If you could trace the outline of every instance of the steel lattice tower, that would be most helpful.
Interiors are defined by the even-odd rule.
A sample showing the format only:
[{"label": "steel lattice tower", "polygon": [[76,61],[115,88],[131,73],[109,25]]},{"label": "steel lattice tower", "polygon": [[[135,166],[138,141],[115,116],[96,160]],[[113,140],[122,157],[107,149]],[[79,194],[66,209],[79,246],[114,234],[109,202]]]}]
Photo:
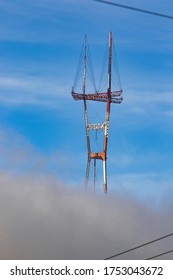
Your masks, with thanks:
[{"label": "steel lattice tower", "polygon": [[[107,192],[107,149],[108,141],[109,125],[110,113],[111,103],[120,104],[123,99],[121,95],[123,89],[112,91],[111,85],[112,87],[112,31],[109,34],[109,40],[108,63],[108,68],[107,91],[105,92],[86,93],[86,80],[87,68],[86,70],[87,64],[87,53],[86,34],[85,37],[84,58],[83,59],[83,78],[82,93],[76,93],[73,86],[71,94],[74,100],[83,100],[84,106],[84,115],[86,134],[88,156],[86,172],[85,184],[87,187],[88,183],[90,170],[90,166],[91,160],[94,160],[94,186],[96,182],[96,160],[101,160],[103,164],[103,189],[106,194]],[[88,101],[106,102],[106,106],[105,121],[101,123],[89,123],[88,119],[87,102]],[[97,152],[92,151],[91,147],[90,134],[91,129],[96,131],[103,130],[103,147],[101,151]]]}]

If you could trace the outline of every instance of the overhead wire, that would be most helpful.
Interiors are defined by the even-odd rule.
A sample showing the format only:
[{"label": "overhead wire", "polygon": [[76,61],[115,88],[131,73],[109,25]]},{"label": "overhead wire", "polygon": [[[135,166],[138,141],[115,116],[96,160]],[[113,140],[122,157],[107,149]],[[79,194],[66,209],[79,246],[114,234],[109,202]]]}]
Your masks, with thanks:
[{"label": "overhead wire", "polygon": [[127,9],[138,12],[149,14],[155,16],[161,17],[173,20],[173,16],[168,15],[156,12],[150,11],[143,9],[138,8],[130,6],[117,3],[111,1],[101,0],[91,0],[93,1],[101,3],[110,5],[115,6],[122,8]]},{"label": "overhead wire", "polygon": [[169,233],[171,234],[168,234],[159,238],[153,240],[142,244],[137,246],[124,251],[117,254],[115,254],[111,256],[104,259],[105,260],[107,260],[118,257],[119,256],[135,250],[148,245],[156,242],[167,238],[173,236],[173,233]]},{"label": "overhead wire", "polygon": [[168,250],[170,251],[167,251],[163,253],[161,253],[152,257],[145,259],[148,260],[155,259],[156,258],[164,255],[169,254],[173,252],[173,250]]}]

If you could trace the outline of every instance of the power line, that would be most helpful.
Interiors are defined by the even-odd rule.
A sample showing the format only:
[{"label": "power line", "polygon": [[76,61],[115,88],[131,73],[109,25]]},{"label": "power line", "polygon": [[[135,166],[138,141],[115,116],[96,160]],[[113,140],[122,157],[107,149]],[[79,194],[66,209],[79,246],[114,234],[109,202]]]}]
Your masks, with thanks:
[{"label": "power line", "polygon": [[103,0],[93,0],[91,1],[99,2],[101,3],[110,5],[115,6],[122,8],[128,9],[134,11],[148,14],[156,16],[165,18],[173,20],[173,16],[171,16],[164,14],[150,11],[138,8],[137,8],[130,6],[120,4],[109,1]]},{"label": "power line", "polygon": [[173,252],[173,250],[172,250],[165,252],[154,256],[146,259],[147,260],[155,259],[155,258],[168,254]]},{"label": "power line", "polygon": [[140,245],[127,250],[111,256],[104,259],[107,260],[108,260],[119,256],[132,251],[145,246],[161,240],[167,238],[171,236],[173,236],[173,233],[170,233],[170,234],[163,236],[154,240],[150,241],[146,243],[144,243]]}]

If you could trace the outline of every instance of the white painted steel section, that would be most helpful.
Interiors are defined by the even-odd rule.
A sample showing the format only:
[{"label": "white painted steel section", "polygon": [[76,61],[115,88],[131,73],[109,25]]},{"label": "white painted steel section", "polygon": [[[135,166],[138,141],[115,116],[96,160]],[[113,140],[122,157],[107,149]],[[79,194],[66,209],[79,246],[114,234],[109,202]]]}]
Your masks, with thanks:
[{"label": "white painted steel section", "polygon": [[105,123],[92,124],[88,124],[87,128],[90,130],[104,130],[106,123],[104,122]]},{"label": "white painted steel section", "polygon": [[103,181],[104,185],[107,185],[107,181],[106,168],[106,162],[107,161],[103,160]]}]

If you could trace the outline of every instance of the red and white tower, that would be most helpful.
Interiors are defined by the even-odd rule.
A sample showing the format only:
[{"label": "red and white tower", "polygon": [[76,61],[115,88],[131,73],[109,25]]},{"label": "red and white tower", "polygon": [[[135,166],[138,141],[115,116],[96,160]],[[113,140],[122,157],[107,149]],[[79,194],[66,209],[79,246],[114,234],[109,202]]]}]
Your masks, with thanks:
[{"label": "red and white tower", "polygon": [[[94,162],[94,186],[96,182],[96,161],[101,159],[103,167],[103,189],[106,194],[107,192],[107,151],[108,141],[109,125],[110,113],[111,103],[119,104],[123,101],[122,94],[122,89],[112,91],[112,36],[112,32],[110,32],[109,35],[108,61],[107,84],[107,89],[105,92],[101,92],[95,91],[95,93],[86,93],[86,86],[87,64],[87,38],[85,34],[83,61],[83,74],[82,93],[76,93],[74,86],[71,93],[74,100],[83,100],[84,106],[84,115],[86,134],[87,145],[88,155],[85,184],[87,187],[88,183],[90,170],[90,164],[92,159]],[[104,122],[98,123],[89,123],[88,119],[87,102],[88,101],[106,102],[106,109],[105,118]],[[98,152],[92,150],[90,138],[90,133],[93,129],[94,131],[103,130],[103,145],[102,149]]]}]

